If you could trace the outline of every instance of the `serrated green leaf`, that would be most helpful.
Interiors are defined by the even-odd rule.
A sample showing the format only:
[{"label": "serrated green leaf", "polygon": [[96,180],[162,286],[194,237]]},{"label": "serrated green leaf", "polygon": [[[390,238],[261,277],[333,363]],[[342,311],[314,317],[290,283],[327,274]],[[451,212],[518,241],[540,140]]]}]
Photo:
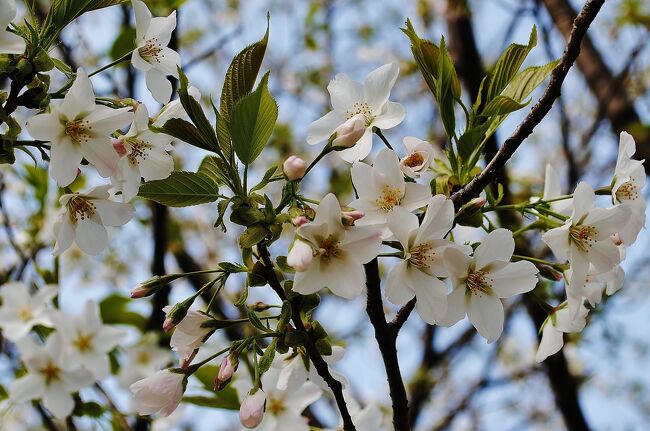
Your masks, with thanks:
[{"label": "serrated green leaf", "polygon": [[528,45],[515,44],[511,44],[504,52],[497,61],[492,72],[490,74],[491,78],[487,94],[487,100],[488,102],[500,94],[516,74],[530,51],[537,43],[537,37],[536,26],[533,26],[530,35]]},{"label": "serrated green leaf", "polygon": [[459,156],[461,157],[464,162],[468,162],[472,154],[480,144],[486,131],[489,127],[489,123],[485,123],[474,127],[467,131],[459,138],[457,146]]},{"label": "serrated green leaf", "polygon": [[180,102],[187,114],[202,136],[205,144],[207,144],[205,148],[210,151],[219,153],[220,149],[215,130],[207,118],[199,102],[188,93],[188,89],[189,83],[185,75],[179,67],[179,79],[180,87],[178,91]]},{"label": "serrated green leaf", "polygon": [[424,79],[434,96],[437,94],[438,59],[439,55],[439,48],[431,41],[419,38],[409,18],[406,23],[406,28],[401,29],[409,38],[411,42],[411,50],[415,61]]},{"label": "serrated green leaf", "polygon": [[205,174],[181,171],[175,171],[168,178],[161,180],[156,180],[147,182],[141,185],[138,196],[155,201],[161,204],[172,207],[181,207],[197,205],[216,201],[221,196],[219,193],[219,185],[209,176]]},{"label": "serrated green leaf", "polygon": [[559,59],[542,66],[535,66],[526,68],[515,76],[504,90],[502,94],[520,102],[531,94],[533,90],[539,86],[551,73],[553,69],[558,65]]},{"label": "serrated green leaf", "polygon": [[227,183],[227,168],[224,161],[218,157],[214,156],[206,156],[202,161],[198,169],[198,173],[206,175],[212,179],[216,183],[222,185]]},{"label": "serrated green leaf", "polygon": [[182,119],[174,118],[167,121],[163,126],[158,128],[151,126],[150,129],[159,133],[164,133],[196,147],[206,150],[212,151],[212,147],[199,130],[192,124]]},{"label": "serrated green leaf", "polygon": [[452,61],[447,51],[444,38],[441,38],[440,47],[440,52],[438,60],[438,74],[436,98],[438,102],[441,119],[445,128],[446,132],[449,137],[455,136],[454,89],[454,77],[456,77],[456,72]]},{"label": "serrated green leaf", "polygon": [[220,113],[227,125],[231,120],[231,113],[238,101],[251,92],[262,64],[268,41],[269,31],[269,16],[267,16],[267,28],[263,38],[259,41],[250,45],[244,49],[234,57],[227,71],[225,78],[220,101]]},{"label": "serrated green leaf", "polygon": [[230,125],[228,121],[222,116],[218,112],[215,107],[216,123],[216,131],[219,143],[225,156],[230,160],[233,156],[232,144],[231,140],[230,131]]},{"label": "serrated green leaf", "polygon": [[232,111],[231,130],[232,143],[236,154],[241,162],[247,165],[253,162],[259,155],[269,140],[277,120],[278,112],[277,104],[268,91],[268,79],[269,73],[267,72],[254,92],[246,96],[237,103]]},{"label": "serrated green leaf", "polygon": [[481,115],[486,117],[501,116],[521,109],[526,106],[529,102],[521,103],[507,96],[502,95],[498,95],[488,103],[481,114]]},{"label": "serrated green leaf", "polygon": [[242,234],[239,239],[239,243],[241,248],[249,248],[255,245],[264,239],[268,233],[268,230],[263,226],[258,224],[248,227]]}]

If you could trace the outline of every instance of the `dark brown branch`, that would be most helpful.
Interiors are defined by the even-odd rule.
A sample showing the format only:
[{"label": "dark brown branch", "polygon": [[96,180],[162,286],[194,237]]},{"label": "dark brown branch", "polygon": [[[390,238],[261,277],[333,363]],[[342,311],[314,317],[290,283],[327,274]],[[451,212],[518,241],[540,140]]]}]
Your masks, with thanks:
[{"label": "dark brown branch", "polygon": [[[305,348],[310,359],[319,374],[327,384],[332,391],[343,421],[343,427],[345,431],[357,431],[352,421],[343,393],[343,388],[342,383],[334,378],[329,371],[328,365],[319,352],[311,338],[307,337]],[[261,241],[258,245],[259,253],[264,267],[265,277],[268,283],[282,301],[288,300],[285,292],[276,275],[273,263],[265,243]],[[291,300],[292,318],[291,318],[296,330],[308,334],[303,322],[299,305],[295,300]]]},{"label": "dark brown branch", "polygon": [[555,101],[561,93],[561,87],[568,72],[574,63],[580,52],[580,44],[590,25],[593,21],[603,4],[605,0],[589,0],[574,21],[573,28],[563,56],[559,64],[553,69],[550,82],[541,97],[512,135],[507,139],[483,171],[468,184],[460,190],[452,195],[452,199],[457,209],[481,193],[496,177],[498,170],[502,168],[522,143],[533,131],[536,126],[541,122],[551,109]]},{"label": "dark brown branch", "polygon": [[381,293],[381,282],[378,269],[378,262],[376,258],[365,265],[367,293],[367,301],[366,310],[375,332],[375,337],[380,350],[386,371],[393,411],[393,425],[396,431],[410,431],[408,405],[408,398],[399,367],[396,342],[399,326],[386,323]]}]

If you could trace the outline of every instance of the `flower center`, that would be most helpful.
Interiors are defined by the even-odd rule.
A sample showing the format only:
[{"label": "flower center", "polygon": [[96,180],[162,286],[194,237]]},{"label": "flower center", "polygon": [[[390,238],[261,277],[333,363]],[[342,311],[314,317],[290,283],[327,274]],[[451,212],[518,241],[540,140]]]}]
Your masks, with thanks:
[{"label": "flower center", "polygon": [[430,267],[429,262],[433,260],[435,256],[435,254],[430,243],[424,243],[414,247],[410,250],[409,255],[408,261],[412,264],[419,268],[427,270]]},{"label": "flower center", "polygon": [[404,159],[403,160],[403,164],[408,167],[417,169],[422,167],[426,161],[424,155],[420,152],[414,152],[410,154]]},{"label": "flower center", "polygon": [[92,131],[92,126],[90,126],[89,122],[81,119],[70,121],[66,121],[64,125],[66,135],[68,135],[75,144],[79,145],[85,143],[90,139]]},{"label": "flower center", "polygon": [[639,196],[638,189],[633,178],[623,184],[617,189],[616,193],[616,197],[619,202],[630,200],[636,200]]},{"label": "flower center", "polygon": [[149,363],[151,358],[150,357],[149,353],[145,351],[143,351],[139,353],[136,358],[136,362],[140,364],[145,365]]},{"label": "flower center", "polygon": [[61,370],[60,370],[58,366],[50,361],[48,361],[47,365],[43,368],[38,371],[44,376],[45,380],[48,385],[53,381],[59,379],[59,374]]},{"label": "flower center", "polygon": [[161,53],[163,49],[157,38],[151,38],[146,41],[144,45],[138,49],[139,55],[146,61],[150,63],[154,62],[159,63],[162,57]]},{"label": "flower center", "polygon": [[129,161],[131,165],[139,165],[140,161],[147,158],[149,149],[152,147],[150,143],[135,138],[131,138],[126,141],[130,144],[131,149],[131,153],[127,156]]},{"label": "flower center", "polygon": [[283,404],[282,400],[276,399],[270,399],[268,402],[266,407],[269,412],[275,415],[277,415],[281,413],[285,408],[284,404]]},{"label": "flower center", "polygon": [[382,210],[386,212],[390,211],[394,207],[399,205],[401,200],[403,196],[399,189],[393,188],[387,185],[383,185],[381,196],[376,201],[377,206]]},{"label": "flower center", "polygon": [[490,294],[492,290],[493,280],[489,277],[489,273],[485,271],[477,271],[473,272],[470,272],[465,282],[466,286],[466,295],[479,295],[483,293]]},{"label": "flower center", "polygon": [[569,232],[569,236],[570,240],[575,244],[578,249],[584,252],[588,252],[595,242],[596,242],[597,230],[595,227],[587,225],[575,225],[570,228]]},{"label": "flower center", "polygon": [[77,223],[81,219],[82,221],[95,215],[96,211],[96,207],[90,200],[77,196],[71,199],[68,204],[70,218],[73,223]]},{"label": "flower center", "polygon": [[346,120],[351,118],[358,114],[364,115],[366,122],[366,127],[371,125],[374,118],[371,110],[369,106],[366,102],[356,102],[353,106],[353,111],[346,111]]},{"label": "flower center", "polygon": [[341,255],[341,251],[338,239],[333,236],[329,236],[329,237],[319,242],[319,248],[318,253],[322,262],[326,263],[333,258],[337,258]]},{"label": "flower center", "polygon": [[87,334],[80,333],[77,338],[74,342],[78,349],[83,352],[92,350],[92,339],[91,335]]},{"label": "flower center", "polygon": [[32,317],[32,313],[30,309],[26,308],[23,308],[18,311],[18,316],[21,320],[21,321],[25,322],[29,321]]}]

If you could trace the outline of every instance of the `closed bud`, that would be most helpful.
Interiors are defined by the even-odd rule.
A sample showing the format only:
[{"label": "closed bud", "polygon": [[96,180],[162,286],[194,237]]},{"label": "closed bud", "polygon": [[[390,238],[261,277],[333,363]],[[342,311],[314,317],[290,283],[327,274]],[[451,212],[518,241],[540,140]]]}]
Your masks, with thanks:
[{"label": "closed bud", "polygon": [[155,293],[161,288],[167,286],[170,282],[183,277],[187,274],[169,274],[167,275],[159,276],[155,276],[150,279],[140,283],[136,287],[131,290],[131,299],[140,298],[149,296]]},{"label": "closed bud", "polygon": [[293,155],[286,159],[283,165],[283,170],[287,178],[291,181],[300,180],[305,174],[308,166],[305,160],[297,156]]},{"label": "closed bud", "polygon": [[358,210],[355,210],[351,211],[344,211],[341,213],[342,217],[342,221],[344,225],[349,226],[355,225],[354,224],[354,222],[364,217],[365,215],[366,214],[362,211]]},{"label": "closed bud", "polygon": [[244,427],[249,429],[257,427],[262,422],[266,403],[266,399],[264,391],[261,389],[257,389],[256,391],[248,394],[241,404],[239,412],[240,422]]},{"label": "closed bud", "polygon": [[357,114],[352,117],[336,128],[334,134],[333,133],[332,147],[337,148],[349,148],[355,145],[359,141],[366,131],[366,117],[362,114]]},{"label": "closed bud", "polygon": [[539,264],[541,265],[536,265],[540,272],[540,276],[553,281],[558,281],[562,280],[563,276],[563,274],[562,273],[547,265],[545,265]]},{"label": "closed bud", "polygon": [[248,307],[250,310],[259,312],[267,310],[271,307],[270,305],[260,301],[258,301],[253,304],[249,305]]},{"label": "closed bud", "polygon": [[171,309],[165,306],[166,317],[163,323],[163,329],[165,332],[169,332],[185,318],[188,313],[190,307],[193,303],[197,295],[193,295],[187,299],[174,305]]},{"label": "closed bud", "polygon": [[310,266],[312,262],[313,258],[313,251],[310,245],[303,241],[298,238],[294,243],[292,247],[287,256],[287,264],[292,267],[297,271],[303,272],[307,270]]},{"label": "closed bud", "polygon": [[229,382],[236,371],[238,367],[239,363],[238,357],[237,353],[233,352],[222,360],[217,377],[214,383],[214,387],[215,391],[220,391]]},{"label": "closed bud", "polygon": [[301,226],[309,222],[309,220],[303,214],[292,219],[292,224],[297,227]]}]

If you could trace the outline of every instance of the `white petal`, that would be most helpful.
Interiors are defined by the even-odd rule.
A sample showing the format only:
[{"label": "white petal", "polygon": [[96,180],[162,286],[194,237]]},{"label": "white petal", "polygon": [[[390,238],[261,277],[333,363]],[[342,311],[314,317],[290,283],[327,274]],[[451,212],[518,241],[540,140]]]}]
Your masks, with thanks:
[{"label": "white petal", "polygon": [[92,218],[87,218],[78,221],[76,232],[76,242],[80,249],[86,253],[93,256],[98,254],[108,245],[108,237],[106,229],[101,223],[101,222]]},{"label": "white petal", "polygon": [[382,109],[388,100],[391,90],[395,83],[399,73],[399,66],[395,63],[390,63],[382,66],[369,73],[365,79],[363,87],[365,100],[374,111]]},{"label": "white petal", "polygon": [[426,205],[431,197],[431,191],[428,185],[412,183],[410,182],[405,184],[405,193],[400,205],[411,211],[413,211]]},{"label": "white petal", "polygon": [[539,344],[535,359],[538,364],[543,361],[548,357],[558,352],[562,347],[564,343],[563,340],[563,333],[555,329],[549,319],[544,327],[542,331],[542,338]]},{"label": "white petal", "polygon": [[305,408],[319,399],[322,394],[322,390],[314,384],[310,382],[306,382],[302,387],[295,391],[290,392],[287,396],[285,400],[290,409],[300,414]]},{"label": "white petal", "polygon": [[617,246],[613,242],[608,239],[604,240],[598,241],[589,249],[588,258],[593,264],[599,272],[607,272],[620,262],[621,257]]},{"label": "white petal", "polygon": [[490,277],[494,280],[494,284],[493,288],[496,294],[501,298],[506,298],[530,291],[534,288],[538,280],[536,275],[539,271],[531,262],[525,261],[518,261],[520,262],[511,263],[501,269],[490,274]]},{"label": "white petal", "polygon": [[152,17],[151,13],[143,1],[139,0],[132,0],[132,6],[134,10],[135,14],[136,22],[136,38],[140,40],[144,39],[148,28],[149,28]]},{"label": "white petal", "polygon": [[39,374],[28,373],[28,374],[12,382],[9,391],[11,399],[17,402],[24,402],[30,400],[41,398],[45,391],[45,383],[43,378]]},{"label": "white petal", "polygon": [[452,326],[465,317],[467,306],[466,301],[465,286],[459,286],[452,291],[447,297],[447,311],[444,317],[437,322],[438,325],[448,327]]},{"label": "white petal", "polygon": [[155,69],[152,69],[146,72],[146,85],[149,90],[156,101],[162,104],[169,102],[173,91],[171,82],[166,78],[165,74]]},{"label": "white petal", "polygon": [[515,246],[511,230],[501,228],[493,231],[488,234],[474,252],[474,257],[477,269],[481,269],[490,263],[496,261],[503,261],[507,262],[511,259]]},{"label": "white petal", "polygon": [[328,193],[321,201],[316,211],[316,215],[313,222],[315,224],[325,223],[329,229],[329,234],[339,231],[343,229],[341,218],[341,208],[337,198],[334,194]]},{"label": "white petal", "polygon": [[85,119],[92,124],[94,133],[102,135],[108,135],[121,128],[133,121],[134,115],[130,108],[121,108],[115,109],[99,105],[92,112],[87,115]]},{"label": "white petal", "polygon": [[162,50],[159,56],[159,62],[156,68],[161,71],[165,74],[173,77],[178,79],[178,68],[181,64],[181,59],[179,54],[175,51],[166,47],[162,49]]},{"label": "white petal", "polygon": [[96,168],[98,172],[102,177],[107,178],[114,174],[119,161],[119,157],[107,136],[96,139],[91,139],[81,145],[81,151],[85,159]]},{"label": "white petal", "polygon": [[153,148],[148,153],[146,158],[140,162],[140,172],[143,178],[148,181],[167,178],[170,175],[174,168],[174,164],[173,157],[163,150],[157,148]]},{"label": "white petal", "polygon": [[341,242],[340,246],[343,251],[349,254],[351,259],[359,263],[364,264],[375,258],[378,254],[381,243],[381,232],[376,227],[362,226],[355,226],[345,230],[345,238]]},{"label": "white petal", "polygon": [[74,406],[74,401],[72,397],[65,389],[61,383],[52,383],[47,388],[43,400],[44,405],[57,419],[63,419],[72,413]]},{"label": "white petal", "polygon": [[60,106],[60,112],[66,116],[68,120],[73,120],[82,113],[87,113],[91,111],[95,108],[95,96],[91,82],[83,68],[79,68],[75,79],[72,85],[66,94],[63,101]]},{"label": "white petal", "polygon": [[128,222],[132,217],[134,213],[134,210],[132,206],[128,204],[98,199],[92,201],[100,215],[102,224],[106,226],[120,226]]},{"label": "white petal", "polygon": [[568,259],[568,255],[570,243],[569,236],[569,231],[571,227],[571,223],[569,222],[562,226],[550,230],[542,235],[542,239],[550,248],[557,259],[562,263]]},{"label": "white petal", "polygon": [[168,17],[153,17],[150,22],[144,39],[148,40],[149,39],[156,38],[158,43],[163,46],[169,44],[173,30],[176,28],[176,11],[173,11]]},{"label": "white petal", "polygon": [[413,213],[400,206],[396,206],[387,214],[387,225],[388,227],[402,245],[404,250],[408,251],[411,245],[410,240],[419,227],[418,222],[418,218]]},{"label": "white petal", "polygon": [[387,299],[392,303],[396,305],[404,305],[414,297],[415,293],[411,287],[407,285],[405,278],[406,276],[406,271],[417,271],[417,269],[411,269],[406,261],[402,261],[393,267],[388,275],[385,294]]},{"label": "white petal", "polygon": [[140,56],[139,51],[138,49],[135,49],[132,54],[131,61],[133,66],[137,69],[146,72],[152,69],[153,65],[150,63],[146,61]]},{"label": "white petal", "polygon": [[383,111],[373,119],[372,125],[380,129],[389,129],[396,126],[401,123],[404,119],[406,114],[405,109],[401,104],[394,102],[388,101],[384,107]]},{"label": "white petal", "polygon": [[[399,159],[396,153],[389,149],[385,148],[379,152],[373,162],[373,174],[377,183],[387,185],[394,189],[399,190],[403,195],[405,192],[405,182],[399,164]],[[426,197],[428,201],[430,195]],[[416,184],[410,183],[408,183],[414,185]]]},{"label": "white petal", "polygon": [[58,142],[52,142],[49,169],[50,175],[57,183],[60,187],[64,187],[70,184],[76,177],[79,166],[83,157],[79,147],[73,143],[68,137]]},{"label": "white petal", "polygon": [[306,139],[308,144],[314,145],[329,138],[338,126],[344,122],[345,118],[338,111],[330,111],[322,117],[311,123],[308,128],[308,135]]},{"label": "white petal", "polygon": [[415,244],[419,244],[434,239],[442,239],[453,226],[454,214],[454,209],[452,201],[442,194],[431,197],[427,205],[427,209],[419,231],[418,232],[415,240]]},{"label": "white petal", "polygon": [[469,267],[472,259],[462,251],[454,247],[447,247],[443,253],[443,258],[448,271],[451,277],[459,278],[463,278],[467,276]]},{"label": "white petal", "polygon": [[571,219],[577,221],[590,210],[594,206],[595,198],[595,194],[593,190],[590,185],[585,182],[580,182],[577,186],[574,192],[574,196],[573,201],[574,209],[572,214]]},{"label": "white petal", "polygon": [[330,94],[332,106],[334,110],[342,114],[349,113],[356,113],[355,103],[364,103],[364,93],[363,86],[359,83],[350,79],[346,74],[337,74],[331,82],[329,83],[327,88]]},{"label": "white petal", "polygon": [[26,127],[30,135],[35,139],[49,141],[58,141],[63,130],[63,127],[60,121],[58,112],[54,111],[51,113],[46,113],[33,116],[26,122]]},{"label": "white petal", "polygon": [[503,328],[504,316],[503,305],[500,299],[494,295],[482,294],[477,295],[471,295],[468,305],[467,312],[469,319],[480,334],[490,343],[498,339],[502,332]]},{"label": "white petal", "polygon": [[365,273],[362,265],[355,262],[346,261],[339,259],[334,259],[327,267],[326,272],[328,276],[326,282],[326,286],[336,295],[348,299],[357,298],[363,290],[365,283]]},{"label": "white petal", "polygon": [[[75,233],[74,226],[70,220],[69,215],[66,210],[58,224],[58,234],[56,234],[56,242],[55,246],[53,250],[53,255],[56,256],[60,255],[63,251],[67,250],[72,244],[75,238]],[[55,233],[57,229],[55,226]]]},{"label": "white petal", "polygon": [[356,161],[362,160],[366,158],[370,153],[372,149],[372,134],[371,129],[367,129],[366,131],[359,141],[353,146],[344,150],[338,151],[336,153],[340,158],[347,162],[352,163]]},{"label": "white petal", "polygon": [[321,271],[319,259],[314,259],[309,267],[307,271],[301,272],[300,271],[296,272],[292,288],[294,292],[304,295],[308,295],[319,291],[324,288],[327,283],[327,276]]},{"label": "white petal", "polygon": [[420,271],[411,271],[410,274],[417,299],[416,306],[417,311],[424,321],[430,324],[434,324],[444,319],[447,312],[447,289],[445,284],[435,277],[432,277]]}]

